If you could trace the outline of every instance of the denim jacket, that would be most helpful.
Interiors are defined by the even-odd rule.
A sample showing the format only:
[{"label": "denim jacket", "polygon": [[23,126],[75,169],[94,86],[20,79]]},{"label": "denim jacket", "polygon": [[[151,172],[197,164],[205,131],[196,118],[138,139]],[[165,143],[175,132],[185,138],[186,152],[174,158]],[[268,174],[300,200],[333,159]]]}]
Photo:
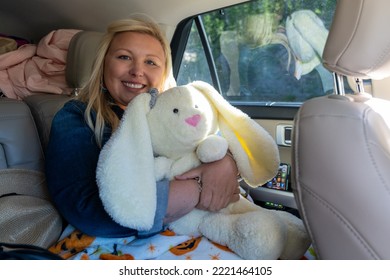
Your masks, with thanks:
[{"label": "denim jacket", "polygon": [[[67,222],[88,235],[104,237],[123,237],[136,235],[140,237],[146,237],[163,230],[163,219],[167,210],[169,183],[167,179],[157,183],[157,207],[153,229],[146,232],[138,232],[133,229],[124,227],[114,222],[105,210],[99,196],[98,188],[96,182],[96,170],[99,154],[101,150],[97,144],[93,132],[86,123],[84,116],[86,104],[76,100],[72,100],[67,102],[61,110],[53,118],[48,146],[45,152],[46,172],[47,182],[50,194],[58,210]],[[107,142],[112,133],[110,126],[104,128],[103,145]],[[123,110],[116,106],[112,110],[121,118],[123,114]],[[95,112],[91,116],[95,118]]]}]

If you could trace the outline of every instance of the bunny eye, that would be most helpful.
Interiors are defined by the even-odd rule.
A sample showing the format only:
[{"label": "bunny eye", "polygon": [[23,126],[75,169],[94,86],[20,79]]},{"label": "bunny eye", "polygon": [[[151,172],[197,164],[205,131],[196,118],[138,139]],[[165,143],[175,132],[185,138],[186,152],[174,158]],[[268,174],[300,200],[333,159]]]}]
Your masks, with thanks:
[{"label": "bunny eye", "polygon": [[179,111],[179,109],[175,108],[173,109],[173,113],[177,114]]},{"label": "bunny eye", "polygon": [[194,108],[197,109],[200,107],[197,105],[195,105]]}]

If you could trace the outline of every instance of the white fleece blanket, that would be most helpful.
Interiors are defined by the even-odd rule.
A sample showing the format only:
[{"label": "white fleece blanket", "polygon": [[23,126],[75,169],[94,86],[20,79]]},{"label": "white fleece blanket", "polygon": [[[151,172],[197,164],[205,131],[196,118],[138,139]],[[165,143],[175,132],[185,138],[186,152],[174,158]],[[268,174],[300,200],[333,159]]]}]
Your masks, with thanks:
[{"label": "white fleece blanket", "polygon": [[[94,237],[83,234],[71,226],[68,226],[57,243],[52,246],[49,250],[54,253],[59,255],[65,259],[74,260],[174,260],[237,260],[241,259],[238,255],[234,254],[229,248],[213,242],[204,237],[200,236],[194,237],[181,235],[177,235],[173,232],[168,230],[145,239],[138,239],[134,237],[122,238],[106,238]],[[311,246],[304,256],[302,256],[302,260],[315,259],[315,255]]]}]

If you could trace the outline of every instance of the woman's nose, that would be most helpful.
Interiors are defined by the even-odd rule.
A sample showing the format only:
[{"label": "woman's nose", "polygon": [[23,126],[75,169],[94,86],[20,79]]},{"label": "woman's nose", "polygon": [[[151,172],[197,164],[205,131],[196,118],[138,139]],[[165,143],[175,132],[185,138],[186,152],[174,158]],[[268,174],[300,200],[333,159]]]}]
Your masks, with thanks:
[{"label": "woman's nose", "polygon": [[141,62],[139,62],[135,61],[132,65],[129,71],[129,73],[133,76],[137,76],[135,77],[142,76],[144,72],[143,66],[145,65]]}]

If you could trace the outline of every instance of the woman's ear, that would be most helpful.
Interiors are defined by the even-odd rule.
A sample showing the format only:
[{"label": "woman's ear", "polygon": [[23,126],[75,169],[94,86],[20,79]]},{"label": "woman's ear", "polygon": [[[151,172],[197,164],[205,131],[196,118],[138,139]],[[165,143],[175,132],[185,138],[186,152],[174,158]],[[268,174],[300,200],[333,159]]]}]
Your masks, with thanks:
[{"label": "woman's ear", "polygon": [[210,85],[204,82],[197,81],[190,84],[204,94],[219,114],[218,119],[219,129],[222,134],[227,140],[229,144],[229,148],[235,158],[239,172],[248,185],[255,187],[261,185],[275,176],[279,165],[279,152],[276,143],[269,133],[255,121],[246,114],[233,106],[227,101]]},{"label": "woman's ear", "polygon": [[150,94],[141,94],[133,99],[131,103],[129,104],[117,129],[102,149],[99,158],[96,177],[99,189],[99,193],[105,209],[114,220],[121,225],[139,230],[147,230],[151,228],[154,222],[154,216],[156,209],[156,183],[154,173],[154,160],[149,130],[146,115],[149,110]]}]

